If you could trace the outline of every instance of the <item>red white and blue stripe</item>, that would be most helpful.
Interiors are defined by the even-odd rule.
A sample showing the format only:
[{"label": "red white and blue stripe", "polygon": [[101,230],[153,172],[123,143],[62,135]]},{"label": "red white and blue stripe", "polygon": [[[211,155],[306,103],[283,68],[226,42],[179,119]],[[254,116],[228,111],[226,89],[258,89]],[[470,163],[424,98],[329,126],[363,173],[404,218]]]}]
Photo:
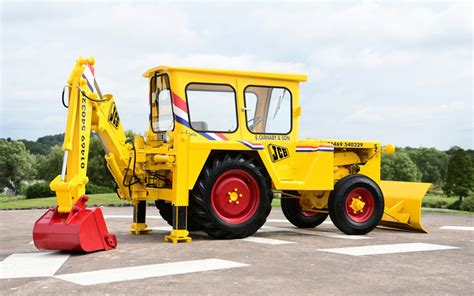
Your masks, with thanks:
[{"label": "red white and blue stripe", "polygon": [[330,145],[321,145],[317,146],[297,146],[296,148],[296,152],[333,152],[334,150],[334,146]]},{"label": "red white and blue stripe", "polygon": [[94,67],[90,64],[87,64],[82,75],[82,76],[86,81],[88,87],[92,93],[97,93],[101,100],[103,99],[102,96],[101,92],[95,78],[95,71]]},{"label": "red white and blue stripe", "polygon": [[[173,107],[173,111],[175,115],[176,119],[176,121],[184,125],[189,128],[191,128],[188,120],[189,116],[188,109],[186,102],[184,100],[174,93],[172,93]],[[209,140],[222,140],[226,141],[229,140],[224,134],[216,132],[198,132],[199,134],[203,136]]]},{"label": "red white and blue stripe", "polygon": [[96,93],[97,92],[95,86],[96,82],[95,81],[95,77],[93,65],[87,64],[82,75],[83,78],[86,79],[87,84],[92,93]]},{"label": "red white and blue stripe", "polygon": [[253,150],[264,150],[264,148],[263,144],[258,143],[254,143],[246,141],[238,141],[243,144],[249,148],[251,148]]}]

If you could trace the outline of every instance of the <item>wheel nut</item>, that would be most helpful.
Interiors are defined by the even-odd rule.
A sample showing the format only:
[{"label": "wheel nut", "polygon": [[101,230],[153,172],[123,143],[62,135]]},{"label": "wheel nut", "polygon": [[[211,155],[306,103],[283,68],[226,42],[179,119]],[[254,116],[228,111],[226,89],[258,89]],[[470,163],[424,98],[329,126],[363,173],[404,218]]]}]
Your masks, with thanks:
[{"label": "wheel nut", "polygon": [[234,202],[238,205],[240,202],[238,201]]},{"label": "wheel nut", "polygon": [[233,190],[237,192],[239,190],[237,188],[233,188],[235,189]]},{"label": "wheel nut", "polygon": [[232,203],[232,200],[230,199],[227,201],[230,203]]},{"label": "wheel nut", "polygon": [[244,194],[239,194],[239,197],[242,197],[243,195]]}]

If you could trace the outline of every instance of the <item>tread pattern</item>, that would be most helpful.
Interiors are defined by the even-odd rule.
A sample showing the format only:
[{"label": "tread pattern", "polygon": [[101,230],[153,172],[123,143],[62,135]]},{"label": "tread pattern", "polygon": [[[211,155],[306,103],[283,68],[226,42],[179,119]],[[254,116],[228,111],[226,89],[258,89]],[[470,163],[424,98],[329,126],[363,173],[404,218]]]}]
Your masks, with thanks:
[{"label": "tread pattern", "polygon": [[[384,199],[383,194],[379,186],[371,179],[364,175],[356,174],[347,176],[336,183],[334,189],[329,199],[329,212],[331,219],[336,227],[343,232],[350,235],[360,235],[365,234],[373,230],[379,223],[383,215],[384,209]],[[345,202],[346,196],[352,189],[358,187],[362,187],[367,189],[371,192],[375,202],[375,208],[372,216],[368,221],[361,223],[355,222],[348,218],[345,209]]]},{"label": "tread pattern", "polygon": [[[273,196],[270,185],[269,179],[265,177],[265,173],[255,162],[252,158],[245,157],[241,154],[234,155],[226,154],[223,156],[216,156],[209,161],[203,169],[199,178],[190,194],[190,205],[193,212],[191,220],[210,236],[214,238],[223,239],[229,239],[244,238],[253,234],[264,224],[271,210],[271,203]],[[212,208],[211,201],[211,191],[216,179],[218,178],[220,174],[231,169],[241,169],[246,171],[254,177],[260,189],[260,203],[254,216],[247,221],[240,224],[233,224],[227,223],[219,219]]]},{"label": "tread pattern", "polygon": [[[171,226],[173,225],[172,216],[172,204],[168,203],[163,200],[156,200],[155,203],[156,207],[158,210],[162,218]],[[189,212],[192,209],[188,208],[187,227],[188,231],[196,231],[200,230],[200,227],[193,222],[191,216]]]}]

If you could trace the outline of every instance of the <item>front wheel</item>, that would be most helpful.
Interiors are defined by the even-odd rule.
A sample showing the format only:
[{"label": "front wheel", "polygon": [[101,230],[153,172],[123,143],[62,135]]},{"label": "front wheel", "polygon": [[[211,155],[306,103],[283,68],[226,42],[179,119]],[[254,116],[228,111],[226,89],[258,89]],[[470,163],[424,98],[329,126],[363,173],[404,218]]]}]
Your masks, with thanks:
[{"label": "front wheel", "polygon": [[222,157],[216,157],[205,166],[190,196],[190,205],[193,210],[193,220],[211,237],[223,239],[243,238],[253,234],[264,224],[271,208],[272,193],[270,189],[269,181],[265,177],[263,170],[252,159],[239,155],[234,156],[226,155]]},{"label": "front wheel", "polygon": [[362,175],[350,175],[337,182],[333,191],[329,199],[329,212],[331,219],[337,228],[346,234],[357,235],[365,234],[373,230],[379,223],[383,215],[384,207],[384,200],[382,191],[376,183],[371,179]]},{"label": "front wheel", "polygon": [[[283,213],[290,223],[300,228],[313,228],[319,225],[325,221],[329,214],[323,213],[304,211],[299,198],[281,198],[281,206]],[[290,192],[294,195],[298,194],[295,192]]]}]

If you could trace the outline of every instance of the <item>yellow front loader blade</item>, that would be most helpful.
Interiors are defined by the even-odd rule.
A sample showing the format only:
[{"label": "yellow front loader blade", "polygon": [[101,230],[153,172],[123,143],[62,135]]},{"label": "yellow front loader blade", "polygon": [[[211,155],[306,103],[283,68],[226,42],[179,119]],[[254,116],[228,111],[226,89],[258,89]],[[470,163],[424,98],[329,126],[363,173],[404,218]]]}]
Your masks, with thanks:
[{"label": "yellow front loader blade", "polygon": [[381,181],[380,186],[384,196],[385,205],[384,214],[382,218],[381,225],[389,227],[405,229],[410,230],[427,233],[428,231],[421,225],[421,208],[422,200],[431,185],[430,183],[403,182],[393,181]]}]

